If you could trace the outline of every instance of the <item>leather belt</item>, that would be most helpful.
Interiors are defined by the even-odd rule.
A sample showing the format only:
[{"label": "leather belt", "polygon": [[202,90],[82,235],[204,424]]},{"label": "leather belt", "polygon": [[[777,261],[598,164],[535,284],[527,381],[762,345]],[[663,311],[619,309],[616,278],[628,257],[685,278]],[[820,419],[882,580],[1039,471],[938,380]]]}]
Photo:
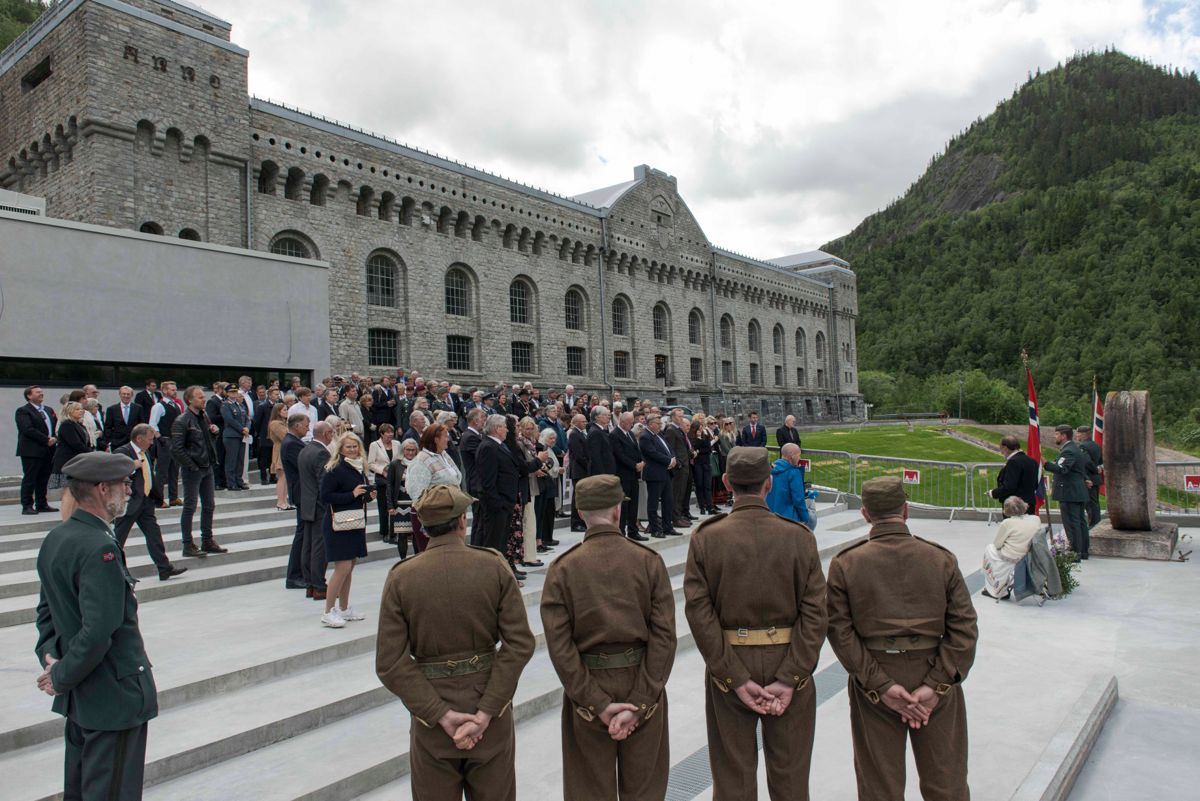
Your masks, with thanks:
[{"label": "leather belt", "polygon": [[868,650],[890,653],[902,653],[912,650],[922,650],[939,648],[942,637],[927,635],[911,635],[909,636],[895,636],[887,637],[881,636],[865,637],[861,638],[864,645]]},{"label": "leather belt", "polygon": [[645,646],[638,648],[630,648],[622,652],[612,653],[584,653],[580,655],[584,666],[591,670],[615,669],[639,665],[644,659],[646,652]]},{"label": "leather belt", "polygon": [[450,660],[434,662],[424,662],[418,663],[418,667],[427,679],[436,679],[468,675],[490,670],[493,664],[495,656],[493,652],[484,652],[463,660]]},{"label": "leather belt", "polygon": [[779,628],[772,626],[768,628],[755,629],[747,628],[730,629],[724,630],[726,642],[734,646],[764,646],[790,643],[791,628]]}]

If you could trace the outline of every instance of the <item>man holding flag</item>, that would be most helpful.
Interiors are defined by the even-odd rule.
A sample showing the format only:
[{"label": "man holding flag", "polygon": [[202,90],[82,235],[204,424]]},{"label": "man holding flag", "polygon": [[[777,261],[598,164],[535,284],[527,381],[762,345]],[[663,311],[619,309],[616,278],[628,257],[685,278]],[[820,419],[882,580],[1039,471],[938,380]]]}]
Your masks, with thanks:
[{"label": "man holding flag", "polygon": [[[1038,466],[1036,481],[1036,486],[1033,503],[1029,504],[1030,514],[1038,516],[1043,505],[1045,505],[1046,491],[1045,480],[1041,470],[1042,454],[1040,443],[1040,420],[1036,393],[1031,372],[1028,366],[1028,359],[1027,355],[1023,350],[1022,357],[1027,376],[1027,399],[1029,415],[1026,449],[1026,454]],[[999,496],[993,492],[993,496],[1000,500]]]},{"label": "man holding flag", "polygon": [[1103,462],[1102,449],[1104,418],[1103,408],[1094,381],[1093,388],[1093,426],[1081,426],[1077,428],[1075,438],[1081,449],[1088,455],[1090,462],[1086,471],[1086,482],[1089,497],[1086,510],[1089,529],[1099,522],[1101,514],[1099,498],[1104,492]]}]

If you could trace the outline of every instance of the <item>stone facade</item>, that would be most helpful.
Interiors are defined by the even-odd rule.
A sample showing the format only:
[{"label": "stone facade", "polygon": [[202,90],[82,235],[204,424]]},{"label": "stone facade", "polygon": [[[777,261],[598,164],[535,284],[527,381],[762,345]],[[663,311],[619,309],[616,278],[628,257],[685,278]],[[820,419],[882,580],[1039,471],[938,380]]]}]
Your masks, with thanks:
[{"label": "stone facade", "polygon": [[67,0],[54,6],[0,57],[0,186],[46,197],[50,216],[320,259],[329,262],[330,362],[334,370],[368,372],[405,365],[470,386],[526,378],[543,387],[573,383],[581,390],[606,388],[711,409],[763,412],[773,420],[790,411],[806,422],[862,417],[853,334],[857,310],[855,276],[841,260],[818,253],[763,262],[712,245],[668,174],[643,166],[624,184],[569,198],[526,186],[309,114],[247,96],[247,52],[229,42],[229,25],[186,4],[146,0]]}]

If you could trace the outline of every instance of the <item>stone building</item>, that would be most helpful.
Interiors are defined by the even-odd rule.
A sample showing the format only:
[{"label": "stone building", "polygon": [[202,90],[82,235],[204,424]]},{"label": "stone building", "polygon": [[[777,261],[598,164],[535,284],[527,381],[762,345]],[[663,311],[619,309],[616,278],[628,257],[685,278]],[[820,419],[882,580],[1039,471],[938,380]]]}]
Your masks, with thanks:
[{"label": "stone building", "polygon": [[762,261],[711,244],[678,191],[676,178],[646,166],[636,167],[631,181],[570,198],[537,189],[312,114],[248,96],[247,51],[230,42],[230,24],[180,0],[61,0],[0,55],[0,187],[45,198],[49,216],[329,262],[329,363],[334,371],[373,373],[405,365],[470,386],[527,379],[543,387],[572,383],[582,390],[616,387],[626,394],[746,413],[752,407],[773,419],[788,411],[807,421],[861,418],[855,345],[856,283],[848,264],[821,251]]}]

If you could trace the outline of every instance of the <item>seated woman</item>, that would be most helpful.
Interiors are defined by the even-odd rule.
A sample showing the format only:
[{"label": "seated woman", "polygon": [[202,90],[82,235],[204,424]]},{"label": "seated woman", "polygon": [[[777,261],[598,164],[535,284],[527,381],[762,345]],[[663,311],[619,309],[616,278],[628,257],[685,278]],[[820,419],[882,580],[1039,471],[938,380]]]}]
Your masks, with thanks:
[{"label": "seated woman", "polygon": [[1018,496],[1010,496],[1003,503],[1004,521],[999,525],[995,539],[985,550],[983,558],[983,570],[985,582],[984,595],[1000,601],[1010,596],[1016,564],[1029,552],[1033,538],[1043,525],[1037,516],[1026,514],[1029,506]]}]

